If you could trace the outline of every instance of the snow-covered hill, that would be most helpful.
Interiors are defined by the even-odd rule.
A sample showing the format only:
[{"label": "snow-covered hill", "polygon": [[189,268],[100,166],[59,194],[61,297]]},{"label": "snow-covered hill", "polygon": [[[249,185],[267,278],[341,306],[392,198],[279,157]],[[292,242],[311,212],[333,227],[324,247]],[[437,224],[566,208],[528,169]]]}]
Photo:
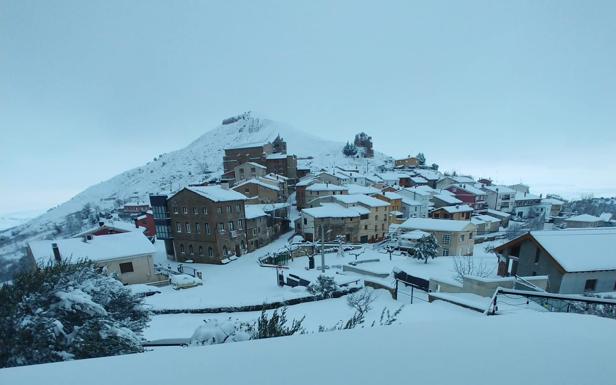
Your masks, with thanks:
[{"label": "snow-covered hill", "polygon": [[231,123],[221,125],[205,133],[185,148],[158,156],[152,161],[142,166],[129,170],[101,183],[91,186],[68,201],[21,225],[0,233],[0,258],[20,257],[23,253],[22,248],[27,241],[38,238],[47,238],[57,236],[71,213],[80,212],[87,204],[103,211],[111,209],[123,202],[142,200],[147,200],[150,194],[173,191],[184,185],[218,177],[222,174],[222,162],[224,148],[243,144],[273,140],[279,134],[287,143],[288,153],[296,154],[300,158],[313,157],[300,162],[314,169],[329,168],[335,165],[351,168],[372,169],[383,162],[388,157],[378,152],[371,160],[346,158],[342,153],[343,143],[334,142],[294,129],[289,125],[258,116],[252,113],[245,113],[233,119]]}]

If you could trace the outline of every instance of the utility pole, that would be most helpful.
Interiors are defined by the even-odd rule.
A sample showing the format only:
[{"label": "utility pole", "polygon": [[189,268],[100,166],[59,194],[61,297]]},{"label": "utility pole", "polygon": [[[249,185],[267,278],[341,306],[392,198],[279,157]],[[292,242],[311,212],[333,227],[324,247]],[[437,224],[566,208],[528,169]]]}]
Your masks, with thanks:
[{"label": "utility pole", "polygon": [[322,273],[325,273],[325,261],[324,248],[325,234],[323,225],[321,225],[321,241],[322,239],[321,246],[321,265],[322,263],[321,269]]}]

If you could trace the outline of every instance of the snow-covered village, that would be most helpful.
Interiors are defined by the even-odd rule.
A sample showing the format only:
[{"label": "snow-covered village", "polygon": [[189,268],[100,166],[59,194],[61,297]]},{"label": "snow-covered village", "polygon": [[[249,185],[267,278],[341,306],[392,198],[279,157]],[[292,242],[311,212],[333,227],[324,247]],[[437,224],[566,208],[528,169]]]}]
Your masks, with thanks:
[{"label": "snow-covered village", "polygon": [[[494,137],[467,149],[485,169],[457,157],[462,130],[367,125],[342,131],[308,128],[302,119],[287,122],[273,114],[249,111],[226,114],[210,108],[218,123],[198,129],[198,135],[181,134],[188,146],[165,144],[170,152],[141,148],[150,160],[90,186],[67,200],[43,210],[36,205],[10,204],[0,216],[0,384],[170,384],[197,383],[234,384],[379,384],[412,383],[445,384],[616,384],[610,352],[616,341],[616,195],[594,195],[586,177],[571,171],[567,190],[552,182],[533,184],[514,133],[495,132]],[[106,157],[76,157],[79,145],[95,151],[96,141],[65,142],[63,156],[94,175],[104,161],[130,164],[131,153],[110,147],[102,150]],[[507,153],[509,175],[490,167],[499,152]],[[33,10],[11,3],[8,17],[30,15]],[[556,153],[558,140],[549,138],[539,145],[547,158],[552,144]],[[26,199],[29,192],[6,188],[16,193],[2,200]],[[613,178],[614,169],[596,162],[606,180]],[[41,183],[48,177],[32,172],[27,183]],[[69,168],[55,171],[79,180],[79,172]],[[35,198],[44,202],[52,188],[37,190]],[[540,159],[531,159],[535,168],[550,172]],[[131,139],[130,133],[116,132],[118,142]],[[52,156],[61,140],[49,139]],[[604,143],[612,144],[613,132],[608,131]],[[354,119],[362,123],[362,111],[357,108]],[[509,10],[492,10],[506,19]],[[20,30],[16,23],[0,33]],[[0,38],[0,48],[11,45]],[[167,127],[168,134],[182,129]],[[567,145],[575,149],[575,138]],[[146,141],[129,144],[141,147]]]}]

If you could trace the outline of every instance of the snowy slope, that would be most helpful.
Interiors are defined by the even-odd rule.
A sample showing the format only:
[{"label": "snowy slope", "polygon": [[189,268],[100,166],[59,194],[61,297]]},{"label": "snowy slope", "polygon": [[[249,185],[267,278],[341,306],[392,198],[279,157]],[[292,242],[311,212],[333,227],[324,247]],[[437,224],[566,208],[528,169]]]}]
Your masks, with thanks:
[{"label": "snowy slope", "polygon": [[87,384],[91,385],[132,384],[138,377],[139,383],[156,384],[275,384],[290,383],[299,385],[328,384],[434,384],[450,385],[467,384],[559,384],[613,384],[616,373],[612,353],[616,338],[614,320],[584,315],[530,312],[525,314],[467,319],[437,319],[397,326],[380,327],[285,337],[191,348],[172,347],[136,354],[12,368],[0,369],[0,384]]},{"label": "snowy slope", "polygon": [[[375,152],[375,157],[369,161],[345,158],[341,151],[344,144],[322,139],[295,129],[289,125],[264,118],[251,113],[239,115],[235,122],[219,126],[207,132],[183,149],[165,154],[142,166],[129,170],[110,179],[90,187],[66,202],[50,210],[36,218],[7,232],[0,232],[0,237],[4,236],[4,243],[0,243],[0,257],[17,257],[23,253],[19,250],[28,240],[54,236],[53,227],[57,224],[62,226],[69,214],[79,211],[88,203],[103,210],[112,208],[119,203],[118,200],[126,201],[147,200],[149,194],[171,191],[190,183],[196,183],[222,175],[222,158],[226,147],[257,142],[272,141],[278,134],[287,141],[288,152],[303,157],[313,156],[313,160],[303,160],[304,163],[315,169],[335,166],[371,168],[382,163],[387,156]],[[203,172],[207,167],[208,173]]]}]

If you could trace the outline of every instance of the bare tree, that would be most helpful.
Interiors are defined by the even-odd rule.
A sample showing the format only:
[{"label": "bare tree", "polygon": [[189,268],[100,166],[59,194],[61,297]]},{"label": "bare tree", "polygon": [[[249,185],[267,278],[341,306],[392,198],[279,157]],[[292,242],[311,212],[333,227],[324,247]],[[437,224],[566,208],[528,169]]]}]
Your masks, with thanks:
[{"label": "bare tree", "polygon": [[460,257],[454,257],[454,269],[456,273],[455,279],[460,282],[464,281],[463,280],[464,276],[472,276],[484,278],[491,276],[493,273],[493,269],[488,266],[483,259],[478,260],[471,256],[462,256]]}]

